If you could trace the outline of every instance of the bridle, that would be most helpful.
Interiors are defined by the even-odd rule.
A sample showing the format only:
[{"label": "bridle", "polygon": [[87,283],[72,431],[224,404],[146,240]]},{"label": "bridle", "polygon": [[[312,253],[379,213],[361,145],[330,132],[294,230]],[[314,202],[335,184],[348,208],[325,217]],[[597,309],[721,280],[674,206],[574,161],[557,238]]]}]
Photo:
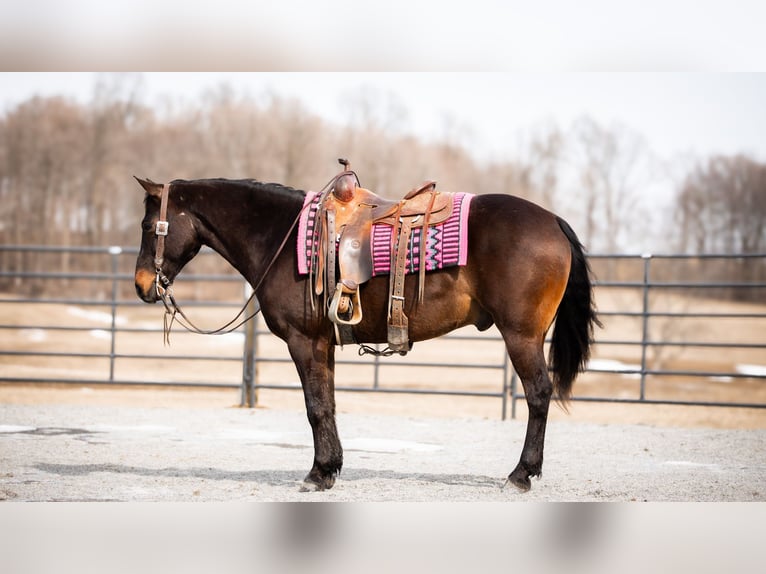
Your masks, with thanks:
[{"label": "bridle", "polygon": [[173,324],[176,320],[187,330],[198,334],[213,335],[223,335],[233,332],[256,316],[261,311],[260,304],[256,301],[256,309],[240,320],[246,313],[249,305],[256,297],[256,293],[279,256],[282,252],[298,222],[306,206],[300,210],[277,250],[269,262],[257,284],[253,287],[252,292],[240,311],[231,321],[216,329],[202,329],[196,326],[187,316],[177,303],[172,292],[172,281],[168,279],[162,270],[165,248],[165,240],[169,232],[169,224],[167,216],[168,200],[171,183],[162,184],[159,218],[155,226],[155,233],[157,240],[154,260],[155,270],[155,286],[156,292],[165,307],[165,313],[163,321],[164,343],[169,344],[170,332]]},{"label": "bridle", "polygon": [[155,281],[155,288],[158,295],[162,298],[167,290],[171,288],[171,282],[164,274],[161,269],[164,262],[165,239],[168,234],[169,227],[169,223],[167,219],[167,208],[170,184],[163,184],[162,188],[159,218],[155,226],[155,234],[157,238],[157,243],[154,260],[156,276]]},{"label": "bridle", "polygon": [[[169,194],[172,183],[162,184],[159,218],[155,225],[155,233],[157,240],[154,260],[155,270],[155,290],[165,308],[163,322],[164,344],[170,344],[170,332],[176,319],[186,330],[194,333],[208,335],[224,335],[235,331],[240,327],[257,316],[261,309],[260,305],[256,299],[256,293],[274,264],[284,249],[292,233],[298,224],[303,213],[311,204],[307,201],[295,218],[275,253],[267,265],[260,279],[252,289],[250,296],[235,317],[227,323],[216,329],[202,329],[195,325],[187,316],[175,300],[172,291],[172,283],[161,269],[164,262],[165,240],[169,232],[169,222],[167,216]],[[345,170],[331,179],[322,189],[319,195],[325,195],[331,189],[333,184],[342,176],[350,173],[356,177],[356,173],[348,171],[348,160],[339,159]],[[254,299],[256,304],[255,310],[246,315],[247,309]]]}]

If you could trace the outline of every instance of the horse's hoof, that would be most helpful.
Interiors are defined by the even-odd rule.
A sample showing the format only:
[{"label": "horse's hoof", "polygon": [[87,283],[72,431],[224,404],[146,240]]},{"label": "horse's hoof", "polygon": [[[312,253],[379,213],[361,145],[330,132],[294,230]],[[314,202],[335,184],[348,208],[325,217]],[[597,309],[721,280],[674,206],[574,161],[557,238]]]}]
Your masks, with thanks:
[{"label": "horse's hoof", "polygon": [[324,479],[307,475],[300,487],[300,492],[318,492],[331,489],[335,482],[335,477],[332,476]]},{"label": "horse's hoof", "polygon": [[528,492],[531,488],[531,483],[529,479],[524,477],[513,478],[509,476],[508,481],[509,483],[514,485],[519,491],[524,492]]},{"label": "horse's hoof", "polygon": [[301,484],[299,490],[301,492],[316,492],[322,490],[317,483],[308,480],[304,480]]},{"label": "horse's hoof", "polygon": [[507,478],[503,486],[509,483],[512,484],[522,492],[528,492],[531,488],[531,482],[528,474],[521,468],[517,467]]}]

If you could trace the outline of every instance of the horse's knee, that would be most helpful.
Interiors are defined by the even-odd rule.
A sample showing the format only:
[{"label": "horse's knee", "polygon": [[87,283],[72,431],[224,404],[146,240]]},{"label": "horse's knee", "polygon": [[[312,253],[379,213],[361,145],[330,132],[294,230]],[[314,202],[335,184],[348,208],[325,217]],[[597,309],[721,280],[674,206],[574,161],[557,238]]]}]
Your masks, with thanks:
[{"label": "horse's knee", "polygon": [[333,405],[318,404],[314,403],[307,406],[307,416],[312,428],[324,426],[330,423],[334,424],[335,416],[335,409]]},{"label": "horse's knee", "polygon": [[307,416],[313,427],[315,423],[320,424],[329,419],[334,419],[335,411],[335,403],[334,398],[331,394],[325,393],[304,393],[306,410]]}]

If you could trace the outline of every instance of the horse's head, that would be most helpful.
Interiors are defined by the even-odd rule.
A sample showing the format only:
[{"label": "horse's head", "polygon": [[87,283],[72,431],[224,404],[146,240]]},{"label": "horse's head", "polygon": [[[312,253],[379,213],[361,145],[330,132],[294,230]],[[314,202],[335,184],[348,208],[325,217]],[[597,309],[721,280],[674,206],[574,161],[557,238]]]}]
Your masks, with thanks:
[{"label": "horse's head", "polygon": [[[141,224],[142,232],[140,251],[137,258],[135,276],[135,285],[138,296],[147,303],[156,303],[160,298],[160,293],[169,286],[181,270],[198,252],[202,245],[195,227],[194,219],[184,208],[174,194],[170,196],[170,184],[158,184],[152,181],[135,178],[146,192],[145,203],[145,214]],[[161,218],[161,207],[163,193],[167,194],[166,203],[166,214]]]}]

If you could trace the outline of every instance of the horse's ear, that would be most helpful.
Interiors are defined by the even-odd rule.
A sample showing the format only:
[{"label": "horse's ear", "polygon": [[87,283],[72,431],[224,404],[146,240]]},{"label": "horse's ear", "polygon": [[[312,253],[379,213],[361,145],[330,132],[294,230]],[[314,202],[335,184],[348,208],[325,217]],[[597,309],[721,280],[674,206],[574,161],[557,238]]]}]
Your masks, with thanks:
[{"label": "horse's ear", "polygon": [[133,176],[136,180],[142,187],[146,191],[147,195],[158,197],[160,196],[163,188],[163,184],[156,183],[149,179],[143,179]]}]

